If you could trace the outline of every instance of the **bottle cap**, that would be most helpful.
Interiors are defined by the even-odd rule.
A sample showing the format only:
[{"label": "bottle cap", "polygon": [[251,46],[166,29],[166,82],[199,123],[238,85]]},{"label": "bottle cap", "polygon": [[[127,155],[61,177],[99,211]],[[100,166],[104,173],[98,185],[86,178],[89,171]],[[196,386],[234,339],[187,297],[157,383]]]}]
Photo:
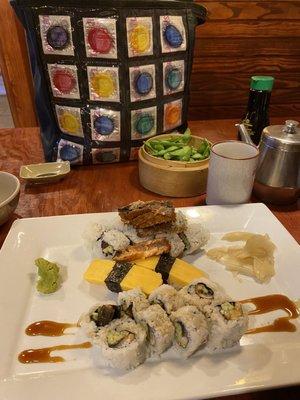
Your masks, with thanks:
[{"label": "bottle cap", "polygon": [[262,90],[271,91],[274,83],[274,78],[271,76],[252,76],[251,79],[250,88],[253,89],[258,90]]}]

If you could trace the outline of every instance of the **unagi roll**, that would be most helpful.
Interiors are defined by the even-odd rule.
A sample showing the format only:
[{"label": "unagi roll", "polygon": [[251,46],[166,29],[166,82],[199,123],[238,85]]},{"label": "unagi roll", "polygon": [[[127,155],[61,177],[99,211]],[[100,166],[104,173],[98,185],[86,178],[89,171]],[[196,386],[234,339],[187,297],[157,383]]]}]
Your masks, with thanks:
[{"label": "unagi roll", "polygon": [[174,334],[174,327],[166,313],[158,304],[153,304],[155,305],[150,305],[147,309],[143,310],[137,314],[136,320],[140,323],[144,325],[148,333],[147,334],[150,355],[154,355],[158,356],[166,350],[172,345]]},{"label": "unagi roll", "polygon": [[168,315],[177,310],[184,305],[184,299],[175,288],[169,285],[165,284],[159,287],[153,291],[149,297],[149,302],[152,304],[159,304],[165,311]]},{"label": "unagi roll", "polygon": [[84,331],[87,336],[93,338],[100,329],[109,324],[112,320],[120,318],[121,314],[119,306],[113,303],[98,303],[89,309],[87,313],[82,314],[78,321],[78,325],[83,328]]},{"label": "unagi roll", "polygon": [[248,325],[248,317],[242,307],[241,303],[233,301],[225,301],[225,302],[218,304],[211,308],[210,314],[207,314],[207,318],[209,329],[209,339],[207,345],[207,349],[211,352],[232,347],[239,343],[240,339],[247,329]]},{"label": "unagi roll", "polygon": [[118,303],[120,307],[121,313],[131,318],[135,318],[138,312],[144,309],[149,307],[150,304],[145,295],[140,289],[135,288],[135,289],[125,291],[118,294]]},{"label": "unagi roll", "polygon": [[194,352],[198,350],[200,346],[204,344],[207,340],[208,336],[208,328],[206,320],[205,315],[194,306],[185,306],[174,312],[171,314],[170,318],[173,323],[175,328],[174,343],[175,347],[180,353],[184,358],[191,356]]},{"label": "unagi roll", "polygon": [[114,368],[123,369],[128,369],[135,368],[146,360],[147,356],[147,343],[146,339],[147,335],[145,328],[131,319],[125,317],[121,319],[113,321],[99,332],[94,339],[93,343],[97,346],[106,365]]}]

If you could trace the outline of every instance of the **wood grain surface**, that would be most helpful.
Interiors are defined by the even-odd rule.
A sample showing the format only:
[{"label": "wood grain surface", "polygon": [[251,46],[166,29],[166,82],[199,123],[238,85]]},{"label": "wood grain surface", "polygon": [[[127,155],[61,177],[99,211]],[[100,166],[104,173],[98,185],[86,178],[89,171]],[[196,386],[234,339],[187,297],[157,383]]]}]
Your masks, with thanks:
[{"label": "wood grain surface", "polygon": [[300,1],[276,0],[255,1],[251,0],[237,1],[224,1],[196,0],[196,2],[205,6],[208,11],[208,18],[205,24],[197,28],[193,71],[191,81],[191,99],[189,113],[189,119],[241,118],[245,111],[249,88],[249,80],[252,75],[271,75],[275,77],[275,83],[271,99],[270,116],[291,116],[299,113],[300,105],[299,75],[300,55]]},{"label": "wood grain surface", "polygon": [[[53,184],[30,186],[21,181],[21,193],[19,205],[13,218],[21,218],[94,212],[115,211],[120,206],[138,199],[145,200],[164,197],[151,193],[139,184],[137,162],[129,162],[127,163],[110,164],[99,166],[90,166],[73,168],[69,176],[63,181]],[[27,129],[0,130],[0,170],[11,172],[18,176],[21,165],[25,164],[43,162],[43,155],[38,128],[25,128]],[[194,135],[205,137],[214,142],[220,140],[237,138],[233,120],[212,121],[190,121],[190,127]],[[270,207],[279,220],[283,223],[290,233],[300,242],[300,212],[297,205],[286,207]],[[205,205],[205,195],[189,198],[172,198],[176,206]],[[11,221],[0,228],[0,244],[11,225]],[[283,123],[284,119],[273,119],[273,123]]]},{"label": "wood grain surface", "polygon": [[35,113],[35,105],[34,100],[32,78],[30,68],[26,42],[23,28],[10,5],[8,0],[0,0],[0,64],[3,76],[8,99],[15,127],[26,127],[37,126],[37,121]]},{"label": "wood grain surface", "polygon": [[[163,199],[164,197],[155,194],[143,189],[139,183],[137,162],[127,162],[129,163],[112,164],[73,168],[70,174],[63,181],[51,184],[31,186],[21,182],[21,194],[19,204],[14,215],[6,224],[0,227],[0,247],[14,219],[22,218],[94,212],[116,211],[119,206],[124,205],[135,200]],[[0,130],[0,169],[18,175],[20,166],[24,164],[43,162],[43,155],[38,128]],[[214,142],[226,139],[236,139],[236,131],[233,120],[212,121],[192,121],[189,125],[194,135],[205,137]],[[225,397],[229,400],[298,400],[300,396],[300,386]],[[286,207],[269,207],[275,215],[299,243],[300,241],[300,215],[299,204]],[[197,206],[205,204],[205,195],[191,198],[173,198],[174,206]],[[285,119],[275,118],[271,123],[282,123]]]}]

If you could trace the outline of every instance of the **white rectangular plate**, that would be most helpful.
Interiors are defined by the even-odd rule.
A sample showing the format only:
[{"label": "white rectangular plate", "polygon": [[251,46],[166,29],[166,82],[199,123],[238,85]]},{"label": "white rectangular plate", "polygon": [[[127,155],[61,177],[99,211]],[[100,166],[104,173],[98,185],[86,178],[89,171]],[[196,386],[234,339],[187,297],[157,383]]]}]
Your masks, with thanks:
[{"label": "white rectangular plate", "polygon": [[[81,235],[89,221],[106,223],[117,217],[115,213],[103,213],[26,219],[15,221],[0,253],[0,307],[1,317],[0,364],[0,398],[11,400],[30,400],[37,397],[47,400],[70,397],[74,400],[90,398],[133,400],[137,399],[174,400],[199,399],[300,383],[300,323],[296,320],[297,331],[293,333],[265,333],[243,336],[241,346],[219,354],[199,354],[186,361],[165,356],[159,361],[148,361],[134,371],[119,373],[100,366],[96,367],[92,350],[74,350],[59,353],[68,360],[64,363],[34,364],[20,364],[17,359],[18,353],[24,349],[45,347],[57,344],[79,343],[87,340],[75,329],[75,335],[50,338],[41,336],[31,337],[24,334],[25,327],[32,322],[45,319],[64,322],[76,322],[81,313],[98,301],[116,297],[103,287],[93,287],[82,280],[82,275],[91,258],[83,247]],[[300,299],[299,271],[300,247],[268,209],[263,204],[247,204],[239,206],[214,206],[187,208],[182,209],[190,220],[204,223],[212,234],[208,248],[218,245],[222,234],[230,231],[243,230],[259,233],[268,233],[276,245],[276,274],[268,284],[259,284],[247,277],[236,278],[222,266],[200,254],[186,258],[207,272],[210,278],[221,284],[234,299],[243,299],[267,294],[282,293],[293,299]],[[61,289],[52,295],[44,296],[38,294],[35,289],[36,269],[34,259],[44,257],[63,265],[64,282]],[[251,325],[264,324],[274,319],[274,313],[251,318]]]}]

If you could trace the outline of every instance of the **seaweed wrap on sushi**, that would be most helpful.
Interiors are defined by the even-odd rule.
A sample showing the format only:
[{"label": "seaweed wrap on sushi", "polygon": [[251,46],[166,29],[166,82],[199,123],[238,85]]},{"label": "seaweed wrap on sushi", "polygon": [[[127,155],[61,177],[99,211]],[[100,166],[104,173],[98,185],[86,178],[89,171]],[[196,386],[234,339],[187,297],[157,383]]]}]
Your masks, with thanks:
[{"label": "seaweed wrap on sushi", "polygon": [[206,343],[208,336],[208,326],[204,314],[200,311],[194,306],[184,306],[170,315],[170,318],[175,327],[174,344],[177,351],[185,358],[191,356],[194,352],[198,350],[200,346]]},{"label": "seaweed wrap on sushi", "polygon": [[199,278],[191,283],[180,290],[180,295],[184,297],[186,304],[196,306],[200,310],[204,312],[206,311],[206,306],[214,303],[219,302],[225,301],[228,297],[224,291],[217,283],[213,282],[206,278]]},{"label": "seaweed wrap on sushi", "polygon": [[119,306],[113,303],[98,303],[91,307],[87,313],[82,314],[78,321],[78,324],[83,330],[87,336],[93,338],[100,329],[109,324],[112,320],[120,318],[121,314],[121,311]]},{"label": "seaweed wrap on sushi", "polygon": [[98,332],[93,341],[93,343],[100,352],[102,358],[104,359],[105,365],[113,368],[124,369],[128,370],[129,369],[135,368],[146,360],[147,356],[147,333],[144,327],[133,320],[126,317],[113,321]]},{"label": "seaweed wrap on sushi", "polygon": [[211,308],[210,314],[207,314],[207,320],[209,328],[209,337],[207,345],[207,349],[211,352],[232,347],[239,343],[241,338],[247,329],[248,325],[248,316],[244,311],[241,303],[233,301],[227,301],[220,303]]},{"label": "seaweed wrap on sushi", "polygon": [[143,324],[147,331],[147,335],[149,350],[149,354],[152,356],[158,356],[169,348],[172,344],[175,330],[173,325],[168,317],[166,313],[158,304],[154,304],[143,310],[137,313],[136,319],[139,323]]},{"label": "seaweed wrap on sushi", "polygon": [[130,318],[135,318],[138,312],[149,307],[150,304],[145,295],[140,289],[136,288],[118,293],[118,303],[120,308],[121,314],[129,317]]},{"label": "seaweed wrap on sushi", "polygon": [[170,285],[163,284],[152,292],[149,297],[149,302],[152,304],[159,304],[165,311],[168,315],[177,310],[181,307],[185,305],[184,303],[184,299],[174,287]]}]

